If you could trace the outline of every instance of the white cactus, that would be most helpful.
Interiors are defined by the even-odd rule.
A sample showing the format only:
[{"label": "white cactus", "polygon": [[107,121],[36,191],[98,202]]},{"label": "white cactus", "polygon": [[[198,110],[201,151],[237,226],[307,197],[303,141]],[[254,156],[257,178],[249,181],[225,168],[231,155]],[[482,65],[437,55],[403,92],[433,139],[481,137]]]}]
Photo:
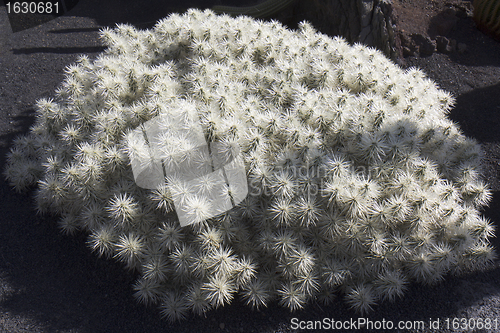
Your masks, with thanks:
[{"label": "white cactus", "polygon": [[84,56],[66,70],[66,78],[53,100],[40,100],[37,105],[37,121],[28,135],[15,140],[4,175],[18,192],[36,184],[37,210],[61,216],[61,229],[70,233],[80,228],[90,233],[89,245],[98,255],[113,256],[143,274],[134,286],[139,302],[160,304],[163,315],[172,320],[184,318],[188,309],[199,314],[228,303],[238,294],[252,307],[259,308],[274,300],[295,311],[316,298],[327,303],[336,289],[345,294],[348,303],[359,312],[370,311],[378,300],[393,300],[402,295],[409,281],[436,283],[448,273],[485,268],[496,256],[489,242],[494,226],[478,212],[492,197],[480,176],[480,150],[477,143],[461,134],[459,128],[445,116],[455,100],[417,69],[402,70],[374,49],[317,33],[307,22],[297,31],[288,30],[276,21],[264,22],[245,17],[218,16],[210,11],[189,10],[185,15],[173,14],[145,32],[124,24],[100,33],[108,49],[93,61]]}]

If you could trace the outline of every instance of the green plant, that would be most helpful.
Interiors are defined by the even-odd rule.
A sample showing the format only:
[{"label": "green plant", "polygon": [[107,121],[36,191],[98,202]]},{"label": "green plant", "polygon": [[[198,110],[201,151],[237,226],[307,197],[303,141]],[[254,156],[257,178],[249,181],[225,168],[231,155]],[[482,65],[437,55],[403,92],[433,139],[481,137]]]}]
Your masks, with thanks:
[{"label": "green plant", "polygon": [[496,0],[476,0],[473,2],[474,10],[474,19],[479,29],[488,34],[489,34],[498,40],[500,40],[500,1]]},{"label": "green plant", "polygon": [[[66,70],[66,77],[53,100],[41,99],[37,104],[37,119],[28,135],[17,138],[11,150],[5,175],[15,189],[22,192],[35,184],[38,211],[60,216],[60,228],[69,234],[81,229],[89,234],[89,246],[99,255],[115,258],[141,274],[134,287],[139,302],[160,304],[163,315],[172,320],[183,318],[189,310],[199,314],[228,303],[239,294],[251,307],[262,307],[274,300],[294,311],[312,300],[330,301],[338,289],[354,309],[367,313],[376,302],[401,297],[409,281],[435,283],[448,274],[486,268],[496,257],[489,241],[494,227],[479,211],[490,199],[490,192],[480,176],[480,147],[445,116],[455,102],[451,95],[439,88],[418,69],[403,70],[374,49],[317,33],[308,23],[302,23],[298,31],[289,31],[277,22],[262,22],[246,17],[217,16],[211,11],[190,10],[184,15],[173,14],[145,32],[125,24],[100,32],[108,49],[93,61],[84,55]],[[244,179],[238,178],[238,158],[242,160]],[[222,212],[212,203],[224,201],[226,205]]]}]

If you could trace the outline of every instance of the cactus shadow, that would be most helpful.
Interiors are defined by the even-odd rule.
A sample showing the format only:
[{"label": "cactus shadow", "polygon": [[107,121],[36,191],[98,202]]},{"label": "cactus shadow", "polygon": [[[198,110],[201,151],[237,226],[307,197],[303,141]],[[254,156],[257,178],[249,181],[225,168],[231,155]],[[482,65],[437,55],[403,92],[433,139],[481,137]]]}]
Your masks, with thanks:
[{"label": "cactus shadow", "polygon": [[427,32],[430,38],[434,39],[438,36],[447,36],[456,26],[460,19],[455,15],[455,12],[451,7],[440,12],[436,15],[431,18]]},{"label": "cactus shadow", "polygon": [[[348,309],[341,295],[329,306],[311,304],[302,311],[291,313],[275,304],[260,311],[253,311],[237,299],[229,306],[207,313],[205,317],[191,316],[185,321],[171,324],[161,319],[157,308],[137,305],[132,296],[132,284],[137,277],[112,260],[97,259],[86,245],[86,235],[81,233],[74,236],[62,236],[53,217],[43,218],[36,216],[32,209],[33,201],[29,196],[15,194],[0,176],[0,209],[3,213],[0,228],[0,312],[10,314],[7,322],[1,321],[14,330],[35,325],[47,332],[63,331],[96,332],[275,332],[290,331],[290,323],[293,316],[305,320],[339,319],[359,318],[358,314]],[[429,318],[450,317],[462,309],[494,294],[496,289],[474,288],[478,283],[499,285],[500,269],[461,277],[448,277],[443,283],[433,287],[412,284],[403,298],[393,303],[382,303],[366,316],[372,320],[422,320],[427,322]],[[466,123],[470,124],[466,134],[480,139],[484,126],[488,127],[486,141],[498,141],[500,136],[490,123],[493,111],[484,106],[473,109],[482,95],[479,89],[458,98],[456,119],[463,128]],[[14,117],[7,134],[0,136],[0,166],[3,167],[6,147],[20,134],[25,134],[34,121],[34,109],[27,109],[23,114]],[[500,221],[498,193],[494,193],[493,203],[484,213],[495,221]],[[494,97],[499,96],[500,85],[484,88],[484,96],[490,96],[490,106]],[[108,20],[107,14],[97,14],[103,25],[121,21],[118,17]],[[96,13],[105,2],[84,1],[93,5]],[[14,325],[18,317],[28,318],[16,329]],[[462,289],[467,289],[471,297],[459,297]],[[500,250],[499,239],[495,238],[493,243]],[[213,4],[231,4],[225,1],[218,3],[213,0]],[[477,114],[484,114],[484,118],[477,120]],[[169,13],[163,12],[156,15],[163,17]],[[119,1],[109,1],[116,5]]]},{"label": "cactus shadow", "polygon": [[500,102],[497,97],[500,96],[500,83],[488,87],[475,89],[467,93],[462,94],[457,97],[455,108],[449,113],[449,118],[459,124],[465,135],[472,137],[481,142],[500,142]]},{"label": "cactus shadow", "polygon": [[206,9],[216,5],[239,6],[251,6],[261,1],[259,0],[186,0],[181,2],[168,0],[167,1],[147,0],[143,1],[127,0],[122,1],[118,0],[102,1],[92,0],[80,1],[67,15],[88,17],[95,19],[98,24],[102,26],[113,26],[117,23],[127,23],[132,24],[139,28],[145,29],[153,27],[156,22],[174,12],[184,12],[190,8]]}]

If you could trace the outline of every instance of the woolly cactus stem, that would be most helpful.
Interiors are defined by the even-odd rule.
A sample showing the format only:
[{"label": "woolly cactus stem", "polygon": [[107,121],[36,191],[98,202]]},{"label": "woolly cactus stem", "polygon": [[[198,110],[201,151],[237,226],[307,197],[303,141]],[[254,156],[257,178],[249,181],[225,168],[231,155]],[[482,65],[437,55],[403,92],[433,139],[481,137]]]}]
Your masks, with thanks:
[{"label": "woolly cactus stem", "polygon": [[174,14],[158,22],[153,29],[142,31],[126,24],[100,32],[108,50],[93,60],[83,56],[66,70],[66,77],[53,100],[40,100],[36,106],[38,118],[28,135],[16,139],[7,159],[6,178],[18,192],[35,187],[38,212],[58,215],[60,228],[67,234],[82,230],[89,234],[89,247],[99,255],[114,258],[140,274],[133,288],[140,303],[160,305],[162,315],[171,321],[185,318],[189,310],[198,314],[228,304],[240,293],[249,305],[257,309],[273,302],[297,311],[313,300],[330,301],[338,289],[351,307],[362,314],[372,310],[377,302],[401,297],[409,282],[437,283],[448,274],[488,268],[496,257],[489,240],[493,235],[494,225],[479,213],[492,195],[480,176],[481,150],[475,141],[464,136],[447,115],[455,100],[416,68],[403,70],[374,49],[320,34],[304,21],[296,32],[287,29],[278,22],[265,22],[242,16],[217,15],[212,11],[190,10],[182,15]]}]

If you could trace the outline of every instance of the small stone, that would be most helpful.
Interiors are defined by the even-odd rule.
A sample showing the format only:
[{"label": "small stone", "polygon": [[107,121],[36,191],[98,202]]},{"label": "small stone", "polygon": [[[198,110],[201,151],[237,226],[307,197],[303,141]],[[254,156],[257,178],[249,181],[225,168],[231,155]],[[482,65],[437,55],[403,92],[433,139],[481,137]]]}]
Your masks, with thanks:
[{"label": "small stone", "polygon": [[435,40],[436,40],[436,43],[437,51],[441,53],[449,53],[448,46],[449,48],[449,41],[446,37],[442,36],[437,36]]},{"label": "small stone", "polygon": [[468,16],[468,15],[467,11],[463,8],[457,8],[455,13],[456,17],[463,19],[467,18]]},{"label": "small stone", "polygon": [[452,5],[450,6],[454,7],[456,17],[463,19],[469,17],[473,17],[473,6],[472,1],[460,1],[462,2],[454,3],[447,3],[447,5]]},{"label": "small stone", "polygon": [[219,326],[222,331],[225,327],[225,323],[220,323]]},{"label": "small stone", "polygon": [[442,35],[448,35],[455,27],[459,19],[455,14],[455,10],[449,8],[438,14],[437,19],[435,25],[435,27],[437,34]]},{"label": "small stone", "polygon": [[453,39],[449,39],[443,36],[437,36],[436,39],[436,47],[438,52],[447,54],[452,52],[456,50],[456,41]]},{"label": "small stone", "polygon": [[403,32],[399,34],[403,56],[403,57],[414,56],[416,55],[418,51],[418,47],[417,46],[413,40],[409,38]]},{"label": "small stone", "polygon": [[466,51],[467,47],[468,46],[464,43],[458,43],[457,48],[457,49],[459,53],[464,53]]}]

